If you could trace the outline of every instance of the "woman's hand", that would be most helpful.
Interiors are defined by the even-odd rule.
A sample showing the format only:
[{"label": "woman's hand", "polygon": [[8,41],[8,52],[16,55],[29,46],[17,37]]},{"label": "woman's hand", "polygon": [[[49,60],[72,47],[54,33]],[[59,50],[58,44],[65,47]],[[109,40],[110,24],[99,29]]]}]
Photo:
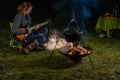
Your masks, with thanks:
[{"label": "woman's hand", "polygon": [[27,27],[28,34],[31,34],[32,32],[32,30],[28,28]]},{"label": "woman's hand", "polygon": [[38,25],[39,24],[35,25],[35,30],[37,30],[41,27]]}]

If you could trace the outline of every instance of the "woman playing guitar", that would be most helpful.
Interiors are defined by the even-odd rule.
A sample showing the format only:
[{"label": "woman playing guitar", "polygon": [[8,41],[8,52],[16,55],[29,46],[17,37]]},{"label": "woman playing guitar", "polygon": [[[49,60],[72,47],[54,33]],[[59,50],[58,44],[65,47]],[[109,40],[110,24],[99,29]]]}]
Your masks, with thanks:
[{"label": "woman playing guitar", "polygon": [[44,43],[46,40],[46,36],[48,32],[48,29],[45,27],[41,27],[47,24],[49,22],[45,22],[41,24],[36,25],[31,28],[29,28],[25,26],[29,25],[29,27],[31,27],[31,18],[30,13],[32,12],[33,6],[31,3],[24,1],[26,2],[21,3],[23,4],[18,5],[17,12],[18,10],[18,12],[14,18],[14,23],[12,29],[12,33],[15,35],[16,39],[21,40],[26,40],[29,44],[25,47],[23,49],[24,53],[28,54],[30,51],[38,47],[39,47],[39,45]]}]

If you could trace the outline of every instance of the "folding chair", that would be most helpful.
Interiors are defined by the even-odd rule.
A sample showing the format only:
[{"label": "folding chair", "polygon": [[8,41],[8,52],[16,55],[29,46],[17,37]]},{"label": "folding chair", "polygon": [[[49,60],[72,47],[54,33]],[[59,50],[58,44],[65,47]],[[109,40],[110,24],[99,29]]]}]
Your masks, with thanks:
[{"label": "folding chair", "polygon": [[11,33],[10,36],[11,37],[9,42],[9,46],[13,48],[17,48],[21,50],[22,49],[22,45],[21,45],[20,41],[18,41],[12,33],[13,22],[8,23],[10,24]]}]

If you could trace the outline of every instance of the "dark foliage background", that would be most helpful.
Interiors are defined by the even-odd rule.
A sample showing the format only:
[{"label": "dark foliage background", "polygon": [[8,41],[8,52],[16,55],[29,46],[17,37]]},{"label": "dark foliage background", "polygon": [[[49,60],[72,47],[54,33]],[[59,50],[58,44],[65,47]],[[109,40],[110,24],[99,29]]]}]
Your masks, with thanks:
[{"label": "dark foliage background", "polygon": [[[63,17],[59,16],[59,12],[60,13],[62,12],[54,9],[52,4],[51,3],[55,1],[59,1],[59,0],[25,0],[31,2],[35,7],[33,10],[33,13],[31,14],[33,17],[34,15],[33,20],[37,21],[41,21],[39,20],[44,19],[51,18],[55,21],[53,22],[59,25],[64,25],[67,23],[64,21],[70,21],[70,16],[69,19],[67,17],[61,16]],[[16,9],[18,5],[19,4],[23,2],[24,1],[26,1],[24,0],[5,0],[1,2],[0,5],[0,11],[1,9],[0,16],[0,22],[4,21],[2,20],[12,21],[16,13]],[[120,4],[119,0],[99,0],[99,7],[97,9],[91,8],[91,12],[92,16],[91,17],[90,22],[94,24],[91,26],[95,27],[94,26],[97,20],[98,16],[103,15],[107,10],[111,11],[114,5],[115,6],[117,4],[119,5]],[[68,13],[70,13],[69,11]],[[62,1],[64,0],[61,0]]]},{"label": "dark foliage background", "polygon": [[[25,1],[28,1],[35,5],[35,9],[34,10],[36,14],[36,12],[41,13],[45,13],[45,15],[48,14],[46,15],[54,13],[56,11],[52,9],[51,6],[51,2],[53,2],[53,0],[27,0]],[[5,15],[8,14],[12,14],[12,15],[16,13],[16,9],[18,4],[22,3],[24,1],[26,0],[4,0],[1,2],[0,3],[0,8],[1,12],[0,15],[1,13]],[[100,7],[99,5],[100,13],[101,13],[105,11],[107,10],[105,9],[110,9],[116,4],[120,5],[118,4],[120,4],[119,0],[99,0],[100,2]]]}]

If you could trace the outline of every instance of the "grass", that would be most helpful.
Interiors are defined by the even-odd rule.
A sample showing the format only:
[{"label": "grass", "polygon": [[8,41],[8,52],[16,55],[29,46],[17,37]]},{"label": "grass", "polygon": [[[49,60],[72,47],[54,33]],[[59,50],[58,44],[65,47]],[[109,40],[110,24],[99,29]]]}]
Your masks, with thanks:
[{"label": "grass", "polygon": [[10,37],[9,28],[8,29],[9,25],[7,24],[8,25],[4,24],[7,26],[1,29],[0,30],[0,39],[0,80],[120,80],[120,38],[99,38],[95,35],[89,36],[91,37],[87,40],[86,44],[94,49],[93,53],[90,56],[92,60],[93,64],[93,65],[95,68],[93,69],[89,59],[87,56],[83,58],[83,62],[80,64],[68,64],[67,61],[68,58],[59,53],[56,49],[54,52],[54,53],[49,61],[48,65],[47,62],[50,55],[51,51],[46,50],[42,51],[36,51],[32,52],[28,55],[25,55],[21,53],[18,49],[16,49],[9,47],[9,41]]}]

